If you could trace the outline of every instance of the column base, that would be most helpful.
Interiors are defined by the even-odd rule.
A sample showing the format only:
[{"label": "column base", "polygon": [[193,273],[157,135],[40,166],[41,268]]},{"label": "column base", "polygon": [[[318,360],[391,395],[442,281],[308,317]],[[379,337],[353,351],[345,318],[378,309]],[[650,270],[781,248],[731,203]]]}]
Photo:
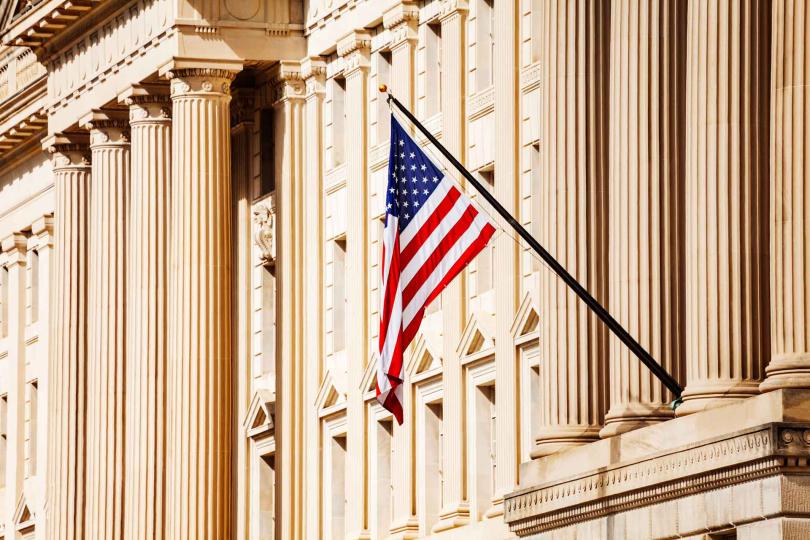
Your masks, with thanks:
[{"label": "column base", "polygon": [[447,530],[464,526],[470,523],[470,512],[468,502],[460,502],[455,507],[443,509],[440,513],[438,522],[433,527],[431,532],[436,533]]},{"label": "column base", "polygon": [[732,404],[760,393],[758,381],[718,381],[714,383],[688,385],[683,394],[683,403],[675,410],[675,415],[679,417],[702,411]]},{"label": "column base", "polygon": [[388,540],[414,540],[419,538],[419,524],[417,520],[412,517],[403,522],[392,524]]},{"label": "column base", "polygon": [[810,388],[810,353],[798,353],[794,354],[786,354],[774,356],[766,369],[767,379],[760,384],[759,388],[761,392],[773,391],[782,388]]},{"label": "column base", "polygon": [[674,412],[670,409],[668,405],[663,403],[653,404],[633,403],[635,404],[624,404],[618,407],[612,407],[605,418],[605,426],[600,430],[599,435],[603,439],[624,433],[670,419],[674,417]]},{"label": "column base", "polygon": [[492,506],[485,512],[483,517],[486,519],[490,519],[504,515],[504,495],[493,497],[492,502]]},{"label": "column base", "polygon": [[530,457],[534,459],[546,456],[560,451],[566,449],[587,444],[599,440],[599,436],[600,426],[586,425],[570,425],[566,426],[553,426],[546,428],[537,436],[535,449],[530,453]]}]

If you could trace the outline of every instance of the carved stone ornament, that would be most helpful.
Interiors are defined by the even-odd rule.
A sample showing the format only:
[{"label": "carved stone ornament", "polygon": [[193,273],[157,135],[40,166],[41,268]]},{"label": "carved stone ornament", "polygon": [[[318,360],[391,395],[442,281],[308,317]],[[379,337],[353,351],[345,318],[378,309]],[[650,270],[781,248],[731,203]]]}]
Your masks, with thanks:
[{"label": "carved stone ornament", "polygon": [[230,95],[230,83],[235,77],[235,72],[217,68],[181,68],[167,72],[166,76],[170,81],[171,95],[174,97],[189,94],[197,94]]},{"label": "carved stone ornament", "polygon": [[274,214],[266,203],[262,203],[253,210],[254,220],[257,226],[255,232],[255,243],[260,249],[262,262],[266,265],[270,265],[274,264],[275,258],[274,233]]},{"label": "carved stone ornament", "polygon": [[89,147],[84,144],[58,144],[47,147],[48,152],[52,157],[52,164],[54,171],[69,168],[76,168],[85,169],[91,166]]}]

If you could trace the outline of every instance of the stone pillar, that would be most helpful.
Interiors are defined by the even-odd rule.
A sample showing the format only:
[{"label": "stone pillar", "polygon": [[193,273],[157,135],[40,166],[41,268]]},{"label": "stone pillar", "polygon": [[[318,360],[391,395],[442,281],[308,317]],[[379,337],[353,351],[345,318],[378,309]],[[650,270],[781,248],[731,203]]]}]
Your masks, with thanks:
[{"label": "stone pillar", "polygon": [[[236,421],[241,424],[245,420],[252,397],[251,348],[252,333],[251,324],[251,296],[253,292],[251,283],[253,243],[251,206],[252,202],[251,189],[254,176],[253,165],[253,149],[255,97],[253,88],[238,88],[233,90],[232,101],[230,106],[231,168],[233,190],[234,294],[235,311],[233,320],[235,357],[234,361]],[[250,530],[249,494],[252,488],[250,441],[243,429],[235,429],[233,433],[236,456],[236,479],[235,530],[237,538],[247,538]]]},{"label": "stone pillar", "polygon": [[302,332],[304,315],[301,303],[301,292],[304,270],[301,254],[302,222],[301,194],[303,187],[302,115],[304,98],[304,86],[301,78],[300,63],[282,61],[279,66],[273,85],[274,132],[280,137],[275,141],[277,231],[276,274],[278,296],[276,342],[276,356],[278,360],[275,437],[278,450],[276,456],[277,500],[282,511],[277,514],[279,538],[301,539],[301,529],[303,517],[302,492],[306,487],[302,485],[303,451],[302,430],[304,410],[302,401],[304,369],[302,351]]},{"label": "stone pillar", "polygon": [[810,166],[807,162],[808,143],[810,139],[810,75],[806,69],[810,60],[810,22],[807,3],[803,0],[776,0],[773,4],[773,18],[774,46],[771,52],[771,69],[775,72],[771,79],[771,122],[770,243],[772,254],[770,259],[771,323],[771,362],[766,370],[768,377],[760,389],[764,391],[788,387],[810,388],[810,260]]},{"label": "stone pillar", "polygon": [[686,339],[687,381],[683,402],[676,414],[686,414],[756,394],[769,353],[768,234],[768,148],[770,9],[764,2],[745,0],[720,9],[718,0],[690,0],[688,5],[686,95],[686,182],[685,201],[686,243]]},{"label": "stone pillar", "polygon": [[48,379],[60,383],[51,385],[50,392],[49,439],[47,515],[48,538],[52,540],[84,540],[86,411],[88,288],[89,284],[88,265],[90,184],[91,170],[87,137],[57,135],[47,139],[42,146],[51,154],[55,187],[53,286],[51,294],[51,341]]},{"label": "stone pillar", "polygon": [[218,68],[179,68],[169,71],[173,107],[172,130],[171,218],[168,285],[167,382],[168,417],[167,426],[167,539],[226,538],[231,537],[232,487],[232,439],[228,436],[233,428],[232,396],[232,218],[230,152],[230,84],[235,71]]},{"label": "stone pillar", "polygon": [[25,467],[25,399],[26,385],[25,304],[25,276],[27,261],[27,237],[21,233],[14,233],[0,241],[0,248],[6,259],[5,264],[0,267],[0,271],[7,270],[7,281],[4,285],[9,288],[6,298],[8,305],[4,307],[8,319],[3,322],[7,331],[5,336],[0,332],[0,337],[5,337],[8,346],[5,364],[7,377],[7,405],[6,418],[0,419],[6,422],[6,440],[4,500],[0,500],[0,523],[5,523],[8,531],[14,527],[14,516],[18,502],[24,491]]},{"label": "stone pillar", "polygon": [[[684,45],[686,5],[676,0],[655,1],[642,9],[628,0],[613,0],[611,4],[611,56],[610,109],[609,250],[610,312],[673,377],[683,380],[683,210],[682,93],[684,74]],[[674,398],[627,347],[614,335],[610,333],[610,408],[600,435],[608,437],[672,417],[673,413],[668,403]]]},{"label": "stone pillar", "polygon": [[124,483],[125,312],[126,308],[127,237],[130,164],[129,126],[124,114],[95,110],[81,120],[81,126],[90,130],[90,146],[92,157],[92,192],[89,221],[89,288],[87,383],[87,473],[86,477],[87,503],[85,510],[86,539],[114,539],[123,537]]},{"label": "stone pillar", "polygon": [[[419,532],[419,523],[413,511],[416,505],[414,490],[407,487],[414,484],[414,469],[407,464],[414,462],[413,440],[411,434],[414,419],[412,413],[410,383],[407,377],[403,384],[403,422],[401,426],[394,422],[394,458],[392,462],[392,481],[395,488],[391,526],[391,535],[395,538],[416,538]],[[383,21],[391,37],[391,92],[410,110],[414,110],[415,76],[415,53],[417,42],[418,6],[408,1],[402,1],[384,14]]]},{"label": "stone pillar", "polygon": [[[463,407],[458,406],[464,399],[463,371],[457,350],[466,322],[466,308],[465,277],[463,273],[448,284],[441,295],[442,317],[442,330],[443,400],[446,405],[443,409],[443,454],[442,473],[444,490],[439,520],[433,527],[434,532],[466,525],[470,520],[470,507],[465,487],[465,437]],[[464,156],[464,129],[466,121],[465,101],[459,97],[465,95],[465,27],[468,11],[465,3],[446,3],[439,15],[442,40],[441,55],[442,99],[441,103],[443,144],[456,156]]]},{"label": "stone pillar", "polygon": [[[543,60],[542,151],[541,226],[540,243],[605,306],[607,295],[607,179],[609,8],[609,3],[580,0],[549,0],[543,12]],[[542,271],[540,287],[542,367],[541,372],[542,416],[534,457],[548,454],[569,446],[584,444],[597,439],[606,406],[607,333],[604,326],[564,283],[550,271]]]},{"label": "stone pillar", "polygon": [[166,86],[153,87],[133,87],[119,99],[129,106],[131,137],[131,177],[129,216],[128,274],[127,291],[128,295],[126,373],[125,500],[124,527],[126,539],[152,539],[165,537],[165,505],[166,409],[165,405],[166,381],[167,271],[171,162],[171,105]]},{"label": "stone pillar", "polygon": [[[303,216],[304,308],[305,313],[323,314],[323,280],[322,276],[323,228],[323,132],[322,128],[326,67],[325,61],[317,56],[302,61],[302,75],[306,90],[303,115],[304,167],[303,206],[306,210]],[[302,538],[310,538],[320,533],[318,508],[322,491],[320,468],[320,421],[317,410],[316,399],[323,373],[323,333],[321,316],[304,317],[303,359],[304,363],[304,390],[305,470],[304,474],[305,496],[305,508],[314,510],[307,511]]]},{"label": "stone pillar", "polygon": [[[368,212],[367,165],[367,86],[371,37],[363,31],[354,31],[338,42],[338,53],[344,60],[344,75],[346,82],[345,108],[346,112],[345,137],[352,144],[346,144],[346,183],[348,214],[346,229],[346,275],[353,277],[347,283],[347,328],[354,329],[347,337],[346,352],[349,387],[347,394],[347,479],[364,479],[366,467],[366,416],[363,389],[358,386],[369,358],[367,273],[368,265],[368,240],[367,231],[370,225]],[[354,482],[348,493],[346,515],[347,538],[364,538],[368,536],[367,526],[366,481]]]},{"label": "stone pillar", "polygon": [[[498,269],[498,278],[494,280],[496,312],[499,316],[495,318],[496,404],[496,458],[497,472],[493,508],[487,513],[491,516],[503,514],[503,497],[517,486],[520,449],[518,445],[519,416],[518,359],[511,327],[519,305],[519,262],[520,244],[509,234],[499,234],[495,239],[495,257]],[[520,68],[518,43],[521,13],[518,2],[496,1],[494,5],[494,54],[497,60],[494,64],[495,131],[498,135],[495,150],[494,195],[515,217],[519,215],[520,150],[519,79]]]}]

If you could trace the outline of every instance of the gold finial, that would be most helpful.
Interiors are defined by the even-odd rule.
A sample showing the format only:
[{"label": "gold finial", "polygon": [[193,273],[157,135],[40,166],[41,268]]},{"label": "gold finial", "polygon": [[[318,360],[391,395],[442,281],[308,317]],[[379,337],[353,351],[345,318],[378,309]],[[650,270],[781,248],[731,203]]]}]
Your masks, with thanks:
[{"label": "gold finial", "polygon": [[378,88],[381,93],[386,93],[388,90],[388,88],[386,84],[380,84]]}]

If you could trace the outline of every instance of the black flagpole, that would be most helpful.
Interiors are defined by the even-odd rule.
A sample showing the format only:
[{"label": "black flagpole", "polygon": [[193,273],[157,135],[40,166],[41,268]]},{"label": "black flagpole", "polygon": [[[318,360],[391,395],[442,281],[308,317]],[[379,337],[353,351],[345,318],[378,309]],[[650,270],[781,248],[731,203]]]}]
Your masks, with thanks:
[{"label": "black flagpole", "polygon": [[601,320],[676,397],[672,404],[673,409],[680,404],[683,389],[675,379],[643,348],[578,281],[547,251],[540,244],[497,200],[415,117],[409,110],[405,107],[382,85],[379,90],[388,94],[388,104],[393,103],[408,119],[442,154],[510,225],[551,268]]}]

